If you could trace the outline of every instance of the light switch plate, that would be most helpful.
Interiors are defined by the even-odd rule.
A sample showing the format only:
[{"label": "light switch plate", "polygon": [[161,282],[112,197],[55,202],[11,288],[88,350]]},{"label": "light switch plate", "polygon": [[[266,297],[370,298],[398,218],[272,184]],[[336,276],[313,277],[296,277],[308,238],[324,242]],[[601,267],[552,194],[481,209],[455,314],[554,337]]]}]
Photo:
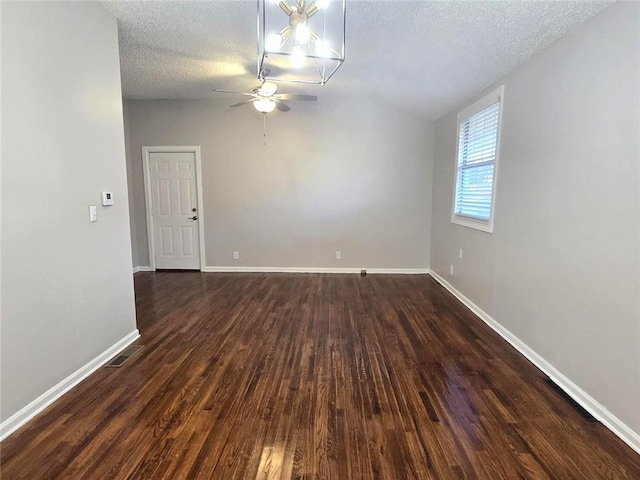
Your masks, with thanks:
[{"label": "light switch plate", "polygon": [[109,206],[114,204],[113,193],[111,192],[102,192],[102,205],[105,206]]},{"label": "light switch plate", "polygon": [[90,222],[97,222],[97,206],[93,205],[92,205],[90,206],[89,207],[89,216]]}]

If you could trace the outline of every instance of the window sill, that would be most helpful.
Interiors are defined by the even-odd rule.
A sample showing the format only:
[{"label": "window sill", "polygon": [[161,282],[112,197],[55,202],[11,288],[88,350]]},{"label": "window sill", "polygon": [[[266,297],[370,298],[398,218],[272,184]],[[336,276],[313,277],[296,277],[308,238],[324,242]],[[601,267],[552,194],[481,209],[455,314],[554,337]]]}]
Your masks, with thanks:
[{"label": "window sill", "polygon": [[455,224],[489,233],[493,233],[493,219],[486,221],[474,219],[470,217],[466,217],[457,215],[453,215],[451,219],[451,223]]}]

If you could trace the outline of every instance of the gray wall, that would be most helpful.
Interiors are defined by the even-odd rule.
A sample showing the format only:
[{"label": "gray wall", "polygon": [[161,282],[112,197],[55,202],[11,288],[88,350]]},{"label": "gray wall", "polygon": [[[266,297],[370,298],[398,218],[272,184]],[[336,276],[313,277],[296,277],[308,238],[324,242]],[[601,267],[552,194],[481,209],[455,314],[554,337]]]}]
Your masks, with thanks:
[{"label": "gray wall", "polygon": [[[429,251],[432,154],[432,123],[368,98],[322,99],[322,89],[315,89],[321,99],[317,102],[291,102],[292,112],[269,114],[266,119],[267,137],[263,138],[263,118],[250,105],[235,109],[228,109],[241,97],[225,96],[209,101],[193,100],[128,101],[129,161],[133,177],[132,200],[134,207],[137,265],[149,265],[148,257],[141,147],[156,145],[200,145],[202,149],[206,259],[206,266],[424,268],[429,267]],[[233,250],[240,251],[240,261],[232,261]],[[335,250],[342,251],[342,260],[335,260]]]},{"label": "gray wall", "polygon": [[[616,3],[503,79],[505,90],[502,137],[494,233],[489,234],[451,224],[457,109],[435,123],[434,184],[431,268],[636,431],[640,432],[640,383],[639,226],[640,124],[639,3]],[[454,276],[449,275],[450,263],[455,267]],[[458,260],[458,249],[463,248],[463,258]]]},{"label": "gray wall", "polygon": [[[135,329],[135,321],[119,63],[116,20],[97,3],[2,3],[2,229],[1,420],[6,419]],[[88,223],[88,204],[100,205],[101,190],[113,190],[117,204],[108,208],[98,207],[98,223]]]},{"label": "gray wall", "polygon": [[[127,190],[129,202],[129,217],[131,236],[132,264],[134,266],[139,265],[138,258],[138,254],[134,204],[132,198],[132,194],[134,187],[134,179],[132,162],[126,160],[127,174]],[[130,146],[130,140],[128,118],[128,103],[123,101],[123,109],[124,135],[126,158],[128,158]]]}]

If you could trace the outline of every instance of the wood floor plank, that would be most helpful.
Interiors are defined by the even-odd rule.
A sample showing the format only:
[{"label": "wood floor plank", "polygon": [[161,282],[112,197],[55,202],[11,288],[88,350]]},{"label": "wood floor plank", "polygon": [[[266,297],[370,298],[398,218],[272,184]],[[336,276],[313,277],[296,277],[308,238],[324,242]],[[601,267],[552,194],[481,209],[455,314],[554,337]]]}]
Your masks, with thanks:
[{"label": "wood floor plank", "polygon": [[136,273],[135,280],[138,323],[145,348],[117,369],[102,368],[1,444],[0,471],[2,480],[34,479],[216,479],[286,480],[295,479],[351,479],[498,480],[502,479],[583,480],[640,478],[640,457],[599,423],[588,422],[545,383],[545,376],[428,276],[388,276],[261,274],[204,274],[197,272]]}]

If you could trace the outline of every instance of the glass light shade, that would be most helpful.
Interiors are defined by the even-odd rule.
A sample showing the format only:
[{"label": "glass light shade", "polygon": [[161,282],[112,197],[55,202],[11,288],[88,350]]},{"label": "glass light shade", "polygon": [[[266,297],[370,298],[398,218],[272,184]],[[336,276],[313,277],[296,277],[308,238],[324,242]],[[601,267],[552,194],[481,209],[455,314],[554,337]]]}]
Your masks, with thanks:
[{"label": "glass light shade", "polygon": [[258,0],[258,56],[257,73],[259,79],[282,82],[294,82],[324,85],[344,62],[345,54],[346,0],[284,0],[280,1],[268,0]]},{"label": "glass light shade", "polygon": [[277,84],[270,82],[264,82],[260,88],[260,90],[263,96],[267,96],[267,97],[271,96],[275,94],[277,90]]},{"label": "glass light shade", "polygon": [[275,102],[272,101],[267,99],[254,100],[253,105],[256,110],[261,113],[268,113],[272,112],[275,108],[276,106]]}]

